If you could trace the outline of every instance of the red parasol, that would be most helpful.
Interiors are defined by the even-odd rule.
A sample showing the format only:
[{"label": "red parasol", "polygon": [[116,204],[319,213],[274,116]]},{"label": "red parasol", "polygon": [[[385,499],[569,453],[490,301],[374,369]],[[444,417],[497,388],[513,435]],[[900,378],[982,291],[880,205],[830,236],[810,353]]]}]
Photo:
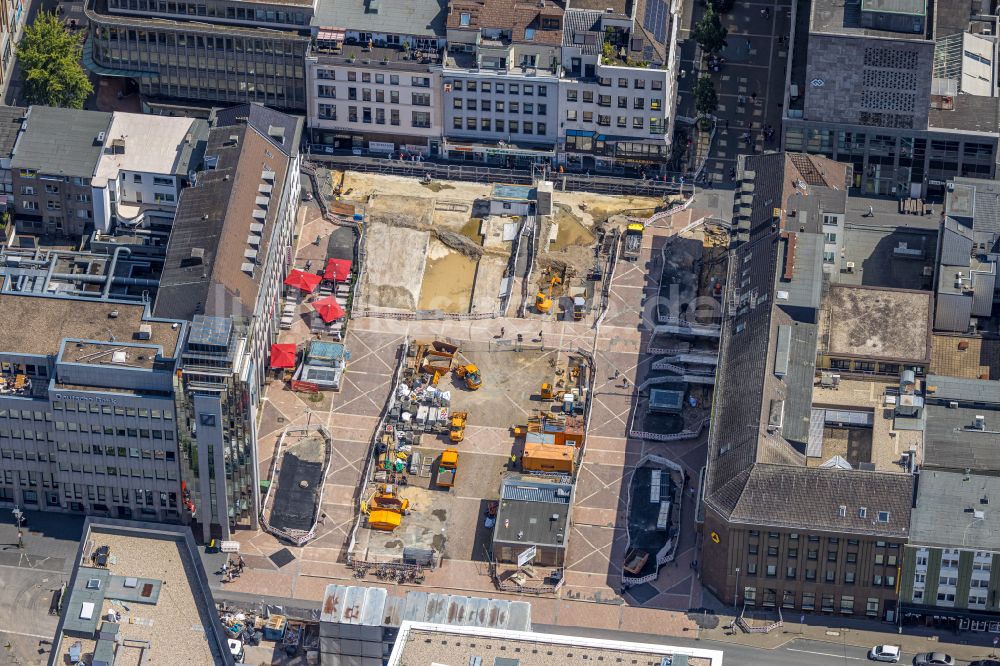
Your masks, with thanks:
[{"label": "red parasol", "polygon": [[327,262],[323,278],[329,280],[334,280],[338,282],[346,282],[350,276],[352,263],[348,260],[330,258]]},{"label": "red parasol", "polygon": [[313,306],[320,315],[324,322],[330,323],[345,316],[345,312],[333,296],[328,296],[313,303]]},{"label": "red parasol", "polygon": [[297,350],[295,344],[272,344],[271,349],[271,368],[274,369],[295,367]]},{"label": "red parasol", "polygon": [[294,287],[311,294],[321,282],[321,277],[316,274],[304,271],[300,269],[293,269],[288,275],[284,282],[285,285]]}]

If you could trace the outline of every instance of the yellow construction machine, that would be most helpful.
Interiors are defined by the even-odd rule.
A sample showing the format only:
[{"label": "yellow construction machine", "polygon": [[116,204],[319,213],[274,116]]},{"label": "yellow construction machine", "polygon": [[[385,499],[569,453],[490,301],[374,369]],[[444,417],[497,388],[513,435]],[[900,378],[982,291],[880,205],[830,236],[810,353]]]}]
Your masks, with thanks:
[{"label": "yellow construction machine", "polygon": [[536,294],[535,306],[537,311],[542,314],[546,314],[551,310],[552,304],[552,295],[554,287],[562,283],[562,280],[559,276],[553,275],[550,280],[547,292],[540,289]]},{"label": "yellow construction machine", "polygon": [[481,374],[477,366],[473,364],[459,365],[455,367],[454,372],[455,376],[465,380],[466,386],[469,390],[478,390],[482,385],[482,379]]},{"label": "yellow construction machine", "polygon": [[361,502],[361,511],[367,515],[369,527],[377,530],[392,531],[400,525],[402,518],[409,506],[409,501],[399,495],[398,486],[391,484],[380,484],[368,499]]},{"label": "yellow construction machine", "polygon": [[464,437],[464,432],[468,417],[468,412],[462,411],[452,412],[451,419],[450,441],[457,443],[463,441]]}]

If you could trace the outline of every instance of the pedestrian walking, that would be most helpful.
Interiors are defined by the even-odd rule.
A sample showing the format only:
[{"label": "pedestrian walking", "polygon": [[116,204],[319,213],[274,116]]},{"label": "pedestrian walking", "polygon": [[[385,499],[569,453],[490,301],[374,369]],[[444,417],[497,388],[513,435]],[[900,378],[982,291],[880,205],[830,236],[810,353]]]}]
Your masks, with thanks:
[{"label": "pedestrian walking", "polygon": [[754,91],[754,93],[751,93],[750,99],[751,97],[751,103],[756,104],[757,99],[757,95]]},{"label": "pedestrian walking", "polygon": [[505,327],[501,327],[500,336],[500,338],[503,338],[505,335]]},{"label": "pedestrian walking", "polygon": [[738,103],[738,104],[743,105],[745,102],[745,97],[743,94],[739,94],[737,99]]}]

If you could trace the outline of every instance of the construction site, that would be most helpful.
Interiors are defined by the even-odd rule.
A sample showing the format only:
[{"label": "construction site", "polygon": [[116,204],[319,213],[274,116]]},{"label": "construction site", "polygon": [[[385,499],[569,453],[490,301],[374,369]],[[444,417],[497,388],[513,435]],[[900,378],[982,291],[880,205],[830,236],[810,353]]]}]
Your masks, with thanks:
[{"label": "construction site", "polygon": [[[646,217],[666,202],[658,198],[609,196],[555,191],[552,183],[541,181],[534,186],[431,181],[337,171],[331,173],[332,191],[365,215],[365,231],[362,246],[365,267],[357,306],[366,312],[379,311],[490,316],[533,316],[584,320],[592,313],[615,241],[633,217]],[[545,295],[540,309],[532,307],[537,295]]]},{"label": "construction site", "polygon": [[[472,561],[515,560],[528,546],[537,548],[531,559],[546,560],[542,545],[522,535],[523,547],[516,553],[496,548],[495,532],[512,528],[504,493],[512,478],[572,484],[584,444],[592,365],[586,355],[532,345],[412,339],[408,341],[388,408],[375,440],[362,482],[361,501],[349,551],[356,577],[363,577],[369,568],[407,573],[437,567],[445,558]],[[560,567],[557,557],[550,564]]]},{"label": "construction site", "polygon": [[[583,600],[617,604],[644,599],[650,604],[685,603],[695,586],[665,562],[690,563],[694,530],[688,496],[703,463],[703,421],[709,413],[718,330],[715,311],[700,306],[728,279],[721,258],[726,230],[708,210],[668,198],[618,197],[557,191],[558,184],[492,185],[316,170],[313,190],[327,208],[307,207],[294,264],[321,279],[286,285],[300,303],[277,345],[286,355],[274,368],[263,423],[263,449],[276,454],[263,460],[277,489],[289,490],[279,472],[293,457],[316,465],[320,453],[277,444],[287,429],[324,427],[331,434],[330,465],[321,487],[291,488],[319,507],[286,517],[284,534],[269,523],[244,546],[248,570],[227,589],[250,590],[253,580],[268,581],[277,593],[315,599],[328,580],[377,580],[449,590],[492,590],[546,597],[558,606]],[[331,295],[346,315],[326,304]]]}]

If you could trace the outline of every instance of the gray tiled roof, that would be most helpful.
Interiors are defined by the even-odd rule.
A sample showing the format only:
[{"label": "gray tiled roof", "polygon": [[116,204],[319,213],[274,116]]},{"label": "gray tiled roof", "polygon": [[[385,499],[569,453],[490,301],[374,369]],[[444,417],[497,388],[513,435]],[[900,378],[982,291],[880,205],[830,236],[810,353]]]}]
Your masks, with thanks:
[{"label": "gray tiled roof", "polygon": [[[730,517],[733,522],[788,528],[806,527],[817,530],[890,537],[906,537],[909,529],[914,478],[909,474],[823,468],[794,467],[781,465],[756,464]],[[888,512],[888,522],[878,522],[879,512]],[[840,516],[840,506],[844,507],[844,517]],[[866,510],[863,518],[860,511],[863,506]]]},{"label": "gray tiled roof", "polygon": [[25,130],[17,142],[11,164],[14,169],[24,168],[37,169],[40,173],[85,178],[92,177],[103,149],[103,139],[98,142],[98,136],[108,131],[113,115],[109,113],[40,106],[32,106],[28,111]]},{"label": "gray tiled roof", "polygon": [[[600,28],[601,12],[592,10],[568,9],[564,15],[563,46],[575,46],[580,48],[583,54],[592,55],[600,53],[602,49],[603,37]],[[592,39],[584,38],[585,35],[593,35]],[[584,41],[591,41],[585,45]]]},{"label": "gray tiled roof", "polygon": [[[966,475],[962,472],[952,472],[925,470],[918,476],[916,500],[911,517],[911,543],[920,546],[954,547],[959,544],[970,549],[1000,551],[1000,508],[996,508],[1000,500],[1000,477],[981,475]],[[975,511],[982,511],[982,517],[976,517]]]}]

